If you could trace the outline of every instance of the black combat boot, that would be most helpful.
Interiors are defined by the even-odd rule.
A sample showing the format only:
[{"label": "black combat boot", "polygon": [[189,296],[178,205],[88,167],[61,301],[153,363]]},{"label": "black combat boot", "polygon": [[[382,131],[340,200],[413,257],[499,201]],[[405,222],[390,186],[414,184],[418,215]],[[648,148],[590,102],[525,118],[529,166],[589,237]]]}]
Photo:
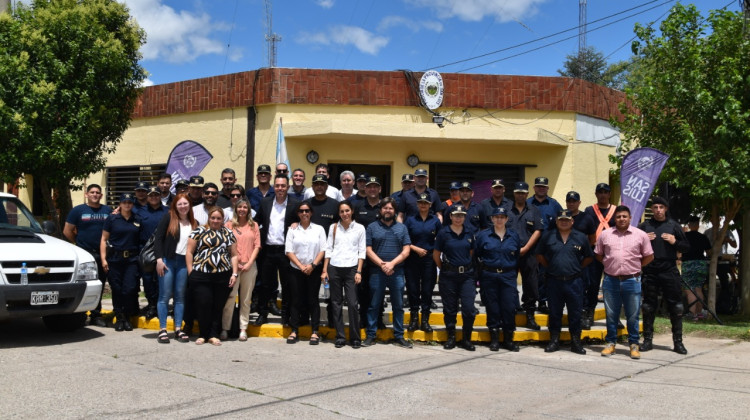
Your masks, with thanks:
[{"label": "black combat boot", "polygon": [[587,310],[583,310],[582,312],[581,323],[581,329],[584,330],[590,330],[593,323],[593,317],[589,317],[589,313],[591,313]]},{"label": "black combat boot", "polygon": [[526,312],[527,317],[526,328],[534,330],[539,330],[542,328],[535,322],[534,311],[532,310]]},{"label": "black combat boot", "polygon": [[489,350],[492,351],[499,351],[500,347],[499,338],[499,329],[494,328],[490,328],[492,329],[489,329],[490,337],[490,341]]},{"label": "black combat boot", "polygon": [[116,321],[114,325],[114,327],[115,331],[119,332],[124,331],[124,325],[125,315],[121,313],[117,313],[116,316]]},{"label": "black combat boot", "polygon": [[411,311],[410,314],[410,320],[407,329],[408,331],[412,332],[417,330],[419,325],[419,313],[416,311]]},{"label": "black combat boot", "polygon": [[560,350],[559,335],[559,333],[551,333],[550,336],[550,340],[544,351],[548,353],[555,352],[559,350]]},{"label": "black combat boot", "polygon": [[448,336],[446,341],[443,346],[444,349],[454,349],[456,345],[455,331],[455,327],[450,327],[448,328],[447,329],[447,334]]},{"label": "black combat boot", "polygon": [[652,341],[653,337],[653,332],[644,332],[644,337],[643,342],[640,346],[640,351],[643,352],[649,351],[653,349],[653,345]]},{"label": "black combat boot", "polygon": [[458,346],[468,351],[475,351],[475,346],[471,342],[471,336],[473,329],[471,326],[467,326],[462,329],[462,339]]},{"label": "black combat boot", "polygon": [[429,325],[430,312],[422,312],[421,317],[421,324],[419,329],[425,332],[429,333],[433,332],[433,328]]},{"label": "black combat boot", "polygon": [[687,350],[683,344],[682,339],[683,332],[682,325],[682,313],[670,316],[671,321],[672,325],[673,341],[674,346],[673,351],[679,354],[683,355],[687,354]]},{"label": "black combat boot", "polygon": [[585,355],[586,351],[583,347],[582,343],[581,342],[580,336],[575,336],[571,337],[571,351],[577,354]]},{"label": "black combat boot", "polygon": [[503,330],[503,339],[502,348],[512,352],[519,352],[519,347],[513,340],[514,336],[514,332],[509,330]]}]

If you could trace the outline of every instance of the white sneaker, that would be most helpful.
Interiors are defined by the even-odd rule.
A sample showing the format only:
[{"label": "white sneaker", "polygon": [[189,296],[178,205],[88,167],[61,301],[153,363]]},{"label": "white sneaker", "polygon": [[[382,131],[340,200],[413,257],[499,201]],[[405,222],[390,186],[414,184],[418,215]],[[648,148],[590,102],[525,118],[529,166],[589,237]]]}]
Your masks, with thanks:
[{"label": "white sneaker", "polygon": [[241,330],[239,337],[239,341],[247,341],[247,332],[243,330],[242,332]]},{"label": "white sneaker", "polygon": [[228,332],[226,330],[222,330],[220,334],[219,339],[223,341],[228,339]]}]

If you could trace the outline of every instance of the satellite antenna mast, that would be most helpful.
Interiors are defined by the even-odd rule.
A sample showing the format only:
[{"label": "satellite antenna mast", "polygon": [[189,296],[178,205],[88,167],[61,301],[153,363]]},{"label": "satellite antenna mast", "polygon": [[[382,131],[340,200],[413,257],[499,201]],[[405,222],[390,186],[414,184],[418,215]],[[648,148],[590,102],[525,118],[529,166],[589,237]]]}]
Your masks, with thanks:
[{"label": "satellite antenna mast", "polygon": [[587,0],[579,0],[579,31],[578,44],[579,56],[586,48],[587,19]]},{"label": "satellite antenna mast", "polygon": [[276,67],[277,61],[277,43],[282,40],[281,36],[274,33],[272,29],[272,0],[265,0],[266,30],[265,38],[267,45],[267,51],[268,67]]}]

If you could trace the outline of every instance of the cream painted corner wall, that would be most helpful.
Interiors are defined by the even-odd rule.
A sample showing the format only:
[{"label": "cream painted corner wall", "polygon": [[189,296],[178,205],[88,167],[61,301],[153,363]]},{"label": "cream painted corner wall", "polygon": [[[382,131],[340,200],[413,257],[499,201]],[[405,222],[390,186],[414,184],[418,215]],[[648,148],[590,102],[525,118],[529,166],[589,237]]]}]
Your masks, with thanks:
[{"label": "cream painted corner wall", "polygon": [[[107,158],[107,167],[158,164],[166,164],[171,150],[179,143],[186,140],[192,140],[201,144],[214,156],[201,173],[207,182],[220,184],[219,180],[221,171],[228,166],[236,171],[238,179],[244,179],[247,137],[247,108],[236,108],[210,112],[188,113],[159,117],[134,119],[124,134],[122,142],[118,144],[116,152]],[[85,182],[99,184],[106,189],[105,171],[101,171],[90,176]],[[84,197],[73,194],[74,205],[84,203]]]}]

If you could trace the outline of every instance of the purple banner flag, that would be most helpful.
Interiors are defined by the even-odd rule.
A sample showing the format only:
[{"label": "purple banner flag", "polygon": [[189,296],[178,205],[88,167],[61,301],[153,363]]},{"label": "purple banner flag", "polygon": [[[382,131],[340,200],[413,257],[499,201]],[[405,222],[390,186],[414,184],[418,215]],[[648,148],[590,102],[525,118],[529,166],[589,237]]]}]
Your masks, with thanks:
[{"label": "purple banner flag", "polygon": [[653,191],[660,174],[669,156],[661,151],[651,148],[638,148],[629,152],[623,159],[621,171],[621,198],[622,204],[628,206],[631,212],[631,225],[636,226],[638,225],[647,203]]},{"label": "purple banner flag", "polygon": [[213,157],[203,146],[192,140],[187,140],[181,142],[175,146],[171,152],[168,160],[166,172],[171,174],[172,178],[172,183],[171,192],[175,192],[174,186],[177,181],[183,179],[187,180],[192,176],[199,175]]}]

